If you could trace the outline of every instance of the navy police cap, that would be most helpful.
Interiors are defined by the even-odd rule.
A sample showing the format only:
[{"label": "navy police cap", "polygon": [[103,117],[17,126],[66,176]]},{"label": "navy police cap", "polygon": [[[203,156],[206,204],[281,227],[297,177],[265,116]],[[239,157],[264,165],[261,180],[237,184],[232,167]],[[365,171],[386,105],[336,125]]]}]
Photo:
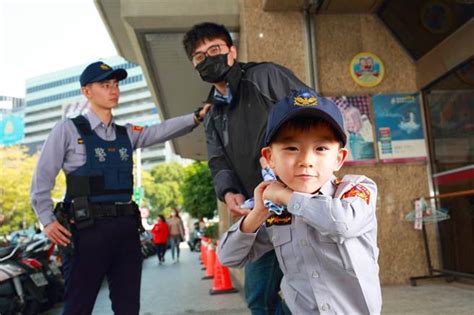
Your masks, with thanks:
[{"label": "navy police cap", "polygon": [[334,129],[338,138],[343,144],[345,146],[347,139],[344,130],[343,118],[341,113],[335,103],[328,99],[320,96],[315,91],[308,89],[301,89],[299,90],[293,90],[291,94],[281,100],[274,105],[271,110],[268,117],[267,127],[265,139],[265,145],[269,145],[279,128],[286,122],[293,118],[301,116],[308,117],[318,117],[328,122]]},{"label": "navy police cap", "polygon": [[119,68],[114,70],[114,69],[101,61],[98,61],[88,65],[82,73],[80,77],[80,83],[82,87],[90,83],[99,82],[113,78],[117,79],[117,81],[123,80],[127,77],[127,73],[125,69]]}]

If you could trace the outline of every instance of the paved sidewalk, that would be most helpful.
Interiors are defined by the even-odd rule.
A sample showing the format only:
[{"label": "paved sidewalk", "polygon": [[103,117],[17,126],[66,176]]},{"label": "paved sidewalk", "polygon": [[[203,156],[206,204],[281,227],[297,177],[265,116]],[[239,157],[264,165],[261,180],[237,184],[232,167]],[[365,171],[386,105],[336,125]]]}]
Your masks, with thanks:
[{"label": "paved sidewalk", "polygon": [[[154,256],[150,257],[144,261],[142,276],[140,315],[187,315],[191,314],[206,315],[228,314],[233,315],[250,315],[242,296],[243,292],[240,287],[238,293],[210,296],[209,291],[212,285],[212,280],[201,280],[204,274],[198,259],[199,255],[190,251],[187,245],[181,249],[180,262],[173,264],[171,260],[171,253],[167,251],[164,265],[158,265],[158,259]],[[99,293],[92,315],[113,315],[108,294],[108,287],[105,281]],[[61,306],[59,305],[44,314],[48,315],[61,315]]]},{"label": "paved sidewalk", "polygon": [[[150,257],[144,261],[142,279],[141,302],[141,315],[187,315],[191,314],[204,315],[250,315],[242,296],[242,288],[237,294],[218,295],[212,296],[208,294],[212,284],[212,280],[200,280],[205,273],[201,269],[197,253],[190,252],[188,248],[182,248],[180,263],[172,264],[169,250],[166,255],[166,261],[164,265],[159,266],[156,257]],[[457,283],[447,283],[441,280],[419,281],[417,287],[412,287],[408,285],[400,286],[386,286],[382,288],[383,298],[383,305],[382,314],[399,315],[422,315],[441,314],[474,315],[474,285],[469,285]],[[105,282],[99,293],[94,310],[93,315],[112,315],[111,305],[109,301],[107,284]],[[55,309],[44,314],[50,315],[61,315],[61,306],[58,305]]]}]

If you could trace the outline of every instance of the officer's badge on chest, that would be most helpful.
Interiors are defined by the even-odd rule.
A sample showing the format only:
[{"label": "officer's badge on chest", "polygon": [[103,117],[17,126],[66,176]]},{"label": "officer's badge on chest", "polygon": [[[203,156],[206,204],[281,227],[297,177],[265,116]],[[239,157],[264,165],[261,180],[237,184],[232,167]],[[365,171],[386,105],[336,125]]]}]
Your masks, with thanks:
[{"label": "officer's badge on chest", "polygon": [[266,227],[269,227],[275,225],[291,225],[292,219],[292,214],[290,213],[286,210],[284,210],[281,215],[272,215],[271,217],[267,218],[265,223]]}]

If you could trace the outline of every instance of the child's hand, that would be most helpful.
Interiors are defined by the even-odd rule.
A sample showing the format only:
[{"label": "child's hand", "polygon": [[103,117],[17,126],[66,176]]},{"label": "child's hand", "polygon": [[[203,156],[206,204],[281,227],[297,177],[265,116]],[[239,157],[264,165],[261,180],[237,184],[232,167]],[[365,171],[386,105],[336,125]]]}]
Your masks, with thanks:
[{"label": "child's hand", "polygon": [[281,205],[287,205],[291,196],[292,192],[290,189],[280,182],[276,181],[271,181],[273,182],[267,182],[270,184],[266,186],[266,187],[263,193],[263,199],[272,201],[274,204]]},{"label": "child's hand", "polygon": [[271,184],[270,182],[266,182],[264,181],[257,186],[254,191],[254,208],[250,212],[244,219],[240,227],[241,231],[245,233],[254,233],[265,221],[270,215],[270,212],[266,209],[264,205],[262,196],[264,191],[267,186]]},{"label": "child's hand", "polygon": [[269,214],[269,210],[265,208],[264,204],[263,195],[266,188],[272,183],[270,182],[263,181],[255,188],[254,193],[254,199],[255,203],[254,204],[254,209],[251,211],[254,211],[262,213]]}]

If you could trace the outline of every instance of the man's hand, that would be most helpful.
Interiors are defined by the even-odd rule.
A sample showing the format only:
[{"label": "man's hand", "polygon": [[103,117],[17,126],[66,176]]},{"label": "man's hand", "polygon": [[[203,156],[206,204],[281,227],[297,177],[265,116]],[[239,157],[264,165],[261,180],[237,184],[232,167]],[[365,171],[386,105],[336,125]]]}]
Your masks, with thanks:
[{"label": "man's hand", "polygon": [[199,113],[200,121],[202,121],[212,105],[213,104],[208,103],[204,103],[206,104],[203,104],[203,108],[201,109]]},{"label": "man's hand", "polygon": [[224,197],[225,202],[233,218],[235,218],[243,216],[249,213],[251,211],[248,209],[244,209],[240,208],[240,205],[245,201],[245,197],[241,194],[236,194],[231,192],[227,192]]},{"label": "man's hand", "polygon": [[70,242],[70,237],[72,236],[70,232],[56,220],[51,223],[45,226],[44,231],[50,241],[58,245],[67,246]]},{"label": "man's hand", "polygon": [[263,199],[272,201],[274,204],[281,205],[288,205],[288,203],[290,199],[293,192],[292,190],[291,190],[283,184],[277,181],[273,181],[267,186],[266,186],[264,191],[263,192]]}]

